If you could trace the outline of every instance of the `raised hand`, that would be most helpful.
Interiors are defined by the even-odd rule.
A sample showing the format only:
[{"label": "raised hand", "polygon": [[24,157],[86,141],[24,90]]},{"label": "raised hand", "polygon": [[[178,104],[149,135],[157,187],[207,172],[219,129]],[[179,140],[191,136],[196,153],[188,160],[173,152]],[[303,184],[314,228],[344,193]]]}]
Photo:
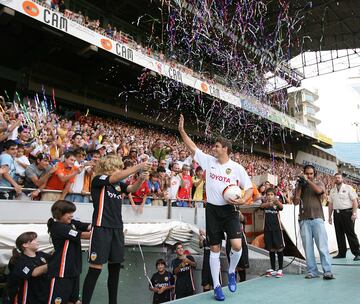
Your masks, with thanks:
[{"label": "raised hand", "polygon": [[139,166],[139,170],[146,171],[150,171],[152,166],[153,165],[149,162],[143,162],[138,165]]},{"label": "raised hand", "polygon": [[184,131],[184,118],[182,114],[180,114],[179,121],[179,123],[178,128],[180,132],[183,131]]},{"label": "raised hand", "polygon": [[55,173],[58,168],[58,164],[57,162],[54,166],[53,165],[49,171],[50,175],[51,174]]}]

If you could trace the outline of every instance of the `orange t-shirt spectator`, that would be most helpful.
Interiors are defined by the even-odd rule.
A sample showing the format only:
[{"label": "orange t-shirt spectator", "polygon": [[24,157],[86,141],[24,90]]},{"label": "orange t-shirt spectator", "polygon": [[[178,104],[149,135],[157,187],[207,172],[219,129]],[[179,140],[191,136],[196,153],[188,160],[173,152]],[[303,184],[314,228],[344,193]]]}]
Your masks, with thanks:
[{"label": "orange t-shirt spectator", "polygon": [[67,182],[73,183],[76,175],[80,172],[78,167],[73,165],[75,164],[76,158],[73,152],[67,152],[66,154],[65,152],[65,157],[64,162],[61,162],[57,164],[57,169],[52,175],[49,179],[45,188],[47,189],[56,190],[64,190],[65,186]]}]

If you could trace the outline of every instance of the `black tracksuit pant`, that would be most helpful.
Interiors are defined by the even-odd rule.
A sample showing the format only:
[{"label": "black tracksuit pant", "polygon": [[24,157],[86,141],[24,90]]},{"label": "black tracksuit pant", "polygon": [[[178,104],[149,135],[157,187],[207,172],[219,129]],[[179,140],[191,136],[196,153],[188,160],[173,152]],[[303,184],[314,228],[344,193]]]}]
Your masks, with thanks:
[{"label": "black tracksuit pant", "polygon": [[334,223],[337,241],[338,247],[338,255],[345,256],[347,250],[346,245],[346,241],[345,236],[347,237],[348,241],[351,251],[354,256],[360,255],[359,241],[356,234],[354,230],[355,223],[351,220],[352,213],[352,209],[347,209],[345,210],[334,210]]}]

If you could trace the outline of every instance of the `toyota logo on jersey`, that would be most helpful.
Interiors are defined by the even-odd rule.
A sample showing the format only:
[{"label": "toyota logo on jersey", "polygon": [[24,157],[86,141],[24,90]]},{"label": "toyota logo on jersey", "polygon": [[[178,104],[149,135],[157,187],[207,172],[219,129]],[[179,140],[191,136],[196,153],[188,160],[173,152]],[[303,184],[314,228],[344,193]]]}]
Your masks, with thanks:
[{"label": "toyota logo on jersey", "polygon": [[230,178],[225,176],[220,176],[213,173],[210,173],[210,178],[221,182],[230,183]]}]

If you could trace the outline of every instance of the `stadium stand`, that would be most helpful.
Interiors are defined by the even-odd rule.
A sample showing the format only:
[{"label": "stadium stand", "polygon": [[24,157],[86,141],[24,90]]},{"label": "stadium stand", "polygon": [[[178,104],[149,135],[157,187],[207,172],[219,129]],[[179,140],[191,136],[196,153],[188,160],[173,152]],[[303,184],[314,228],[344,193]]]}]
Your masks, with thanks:
[{"label": "stadium stand", "polygon": [[[193,226],[183,227],[183,223],[204,226],[205,179],[197,163],[192,160],[186,148],[179,138],[173,121],[165,122],[149,118],[131,96],[126,96],[124,111],[119,96],[134,88],[134,84],[149,76],[171,79],[181,86],[190,86],[180,79],[185,75],[194,77],[200,87],[192,86],[190,95],[203,96],[204,103],[218,99],[225,103],[232,98],[221,98],[219,90],[240,100],[242,94],[246,95],[241,101],[241,107],[251,115],[245,117],[264,129],[271,124],[277,129],[268,146],[260,141],[251,146],[235,140],[231,159],[243,165],[263,196],[272,182],[278,197],[286,204],[283,218],[289,230],[287,244],[298,245],[296,207],[292,202],[294,188],[303,169],[294,152],[300,151],[328,161],[343,172],[336,156],[327,157],[327,150],[333,143],[316,131],[311,132],[294,117],[283,112],[282,99],[270,94],[265,108],[254,101],[248,102],[246,93],[236,89],[229,81],[214,73],[196,71],[183,61],[180,54],[168,54],[165,49],[144,43],[140,33],[133,33],[119,24],[116,15],[104,10],[104,15],[98,13],[103,5],[109,6],[111,1],[92,3],[64,0],[36,0],[23,2],[37,4],[35,12],[24,6],[10,10],[10,3],[1,2],[6,9],[0,15],[5,44],[13,43],[11,56],[0,51],[4,67],[0,67],[0,96],[0,124],[0,204],[9,208],[5,214],[13,213],[14,208],[24,208],[19,223],[15,216],[0,223],[10,232],[15,234],[14,224],[18,223],[19,232],[30,223],[37,222],[45,245],[50,248],[43,218],[52,201],[63,198],[78,203],[78,214],[85,215],[92,210],[90,191],[96,163],[105,155],[116,154],[121,158],[126,168],[141,162],[151,162],[152,166],[149,178],[136,193],[122,198],[124,217],[127,221],[124,231],[128,251],[125,270],[137,275],[142,271],[133,267],[138,264],[146,270],[145,259],[140,245],[157,246],[162,256],[166,246],[184,237],[184,241],[191,244],[197,231]],[[262,223],[256,203],[251,206],[243,206],[249,222],[244,229],[250,239],[262,232]],[[199,147],[205,152],[212,154],[210,139],[199,136],[190,124],[189,130]],[[326,197],[333,185],[333,175],[318,172],[318,179],[325,184],[327,191],[322,204],[327,205]],[[165,221],[169,221],[169,230],[162,227],[165,237],[158,238],[160,228],[149,228],[147,221]],[[33,13],[45,12],[54,18],[55,25],[35,17]],[[64,27],[71,23],[72,33],[56,26],[59,15],[65,18]],[[14,244],[8,243],[0,254],[0,264],[7,260],[9,248]],[[360,193],[359,179],[345,179]],[[129,184],[134,184],[139,176],[135,175],[124,180]],[[30,209],[42,210],[36,217],[25,211]],[[176,120],[180,112],[190,115],[185,108],[173,113]],[[127,50],[128,58],[117,51],[120,47]],[[182,205],[196,208],[170,208]],[[161,102],[155,98],[144,102]],[[286,96],[286,92],[282,90],[277,93]],[[143,62],[154,65],[150,69]],[[129,17],[125,22],[136,22]],[[147,228],[151,237],[146,239]],[[132,303],[133,299],[126,300],[122,302]],[[97,296],[103,298],[102,290]],[[64,181],[63,176],[72,176]],[[165,75],[165,64],[169,70]],[[235,131],[242,127],[241,122]],[[75,34],[84,33],[84,37]],[[151,205],[155,208],[143,208]]]},{"label": "stadium stand", "polygon": [[[185,148],[175,135],[152,128],[139,126],[119,120],[112,120],[92,115],[76,112],[70,117],[66,118],[53,112],[47,117],[40,111],[35,100],[27,100],[31,106],[22,111],[14,104],[2,103],[3,112],[0,116],[2,125],[1,142],[2,147],[8,140],[14,140],[18,146],[18,153],[14,158],[15,171],[11,173],[19,185],[26,186],[30,181],[34,173],[33,166],[37,164],[36,158],[40,155],[49,155],[49,160],[52,165],[63,162],[67,152],[71,151],[75,153],[74,158],[75,166],[83,165],[84,169],[76,171],[75,180],[71,178],[69,188],[53,177],[57,175],[58,171],[53,172],[48,178],[47,183],[38,186],[44,194],[49,190],[62,190],[64,196],[71,194],[86,195],[89,191],[89,179],[92,173],[91,169],[98,158],[106,154],[116,153],[123,158],[125,166],[130,166],[147,159],[153,163],[153,173],[157,172],[159,167],[164,165],[167,173],[167,178],[160,177],[156,174],[155,181],[148,184],[153,185],[152,194],[162,199],[167,199],[169,179],[174,172],[173,167],[175,163],[191,165],[191,174],[193,175],[197,165],[189,159]],[[249,153],[245,153],[235,149],[231,159],[242,164],[251,176],[269,174],[277,176],[279,191],[286,193],[291,197],[294,184],[302,167],[291,163],[283,159],[275,158],[272,154],[268,157]],[[320,173],[319,177],[325,184],[328,190],[331,188],[331,176]],[[201,143],[201,148],[211,154],[210,144]],[[40,199],[39,193],[30,192],[31,197]],[[38,172],[40,179],[50,167],[42,172]],[[359,191],[359,186],[353,183],[351,184]],[[83,200],[73,195],[72,199]],[[29,199],[24,194],[22,198]],[[4,180],[3,175],[0,180]],[[57,164],[57,168],[61,165]]]}]

